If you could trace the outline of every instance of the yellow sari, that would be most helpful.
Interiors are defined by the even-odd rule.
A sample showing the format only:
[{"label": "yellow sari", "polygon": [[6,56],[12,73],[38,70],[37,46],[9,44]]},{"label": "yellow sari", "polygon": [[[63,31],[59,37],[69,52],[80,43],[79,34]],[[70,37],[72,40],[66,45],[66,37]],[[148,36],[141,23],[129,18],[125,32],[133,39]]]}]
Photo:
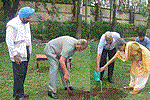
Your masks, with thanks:
[{"label": "yellow sari", "polygon": [[[126,43],[125,52],[121,51],[118,50],[116,54],[114,55],[118,56],[116,57],[122,60],[123,62],[127,62],[129,60],[127,59],[132,59],[132,64],[130,70],[130,74],[135,77],[141,77],[148,76],[148,72],[150,71],[150,51],[145,47],[136,42],[128,42]],[[140,58],[142,56],[142,66],[139,62]],[[142,50],[142,55],[139,54],[141,53],[137,52],[140,50],[138,49]]]}]

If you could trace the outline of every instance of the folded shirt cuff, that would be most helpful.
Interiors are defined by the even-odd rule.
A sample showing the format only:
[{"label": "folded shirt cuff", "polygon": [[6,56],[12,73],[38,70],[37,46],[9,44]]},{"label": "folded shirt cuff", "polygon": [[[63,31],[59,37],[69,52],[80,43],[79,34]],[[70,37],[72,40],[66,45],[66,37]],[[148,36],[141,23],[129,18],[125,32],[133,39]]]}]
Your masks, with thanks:
[{"label": "folded shirt cuff", "polygon": [[17,52],[13,52],[13,56],[16,56],[18,53]]}]

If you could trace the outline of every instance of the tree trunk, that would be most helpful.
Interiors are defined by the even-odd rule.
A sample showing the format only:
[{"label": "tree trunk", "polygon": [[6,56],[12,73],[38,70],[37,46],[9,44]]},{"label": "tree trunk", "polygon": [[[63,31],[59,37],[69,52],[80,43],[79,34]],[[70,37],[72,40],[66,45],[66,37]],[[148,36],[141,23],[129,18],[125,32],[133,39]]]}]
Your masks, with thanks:
[{"label": "tree trunk", "polygon": [[80,14],[80,10],[81,0],[78,0],[77,7],[77,26],[76,37],[77,39],[81,39],[81,29],[82,15]]},{"label": "tree trunk", "polygon": [[148,0],[148,11],[149,15],[147,21],[147,25],[146,36],[149,37],[150,40],[150,0]]},{"label": "tree trunk", "polygon": [[[130,4],[129,6],[129,24],[134,24],[134,16],[135,16],[133,7],[130,7]],[[128,0],[128,3],[132,2]]]},{"label": "tree trunk", "polygon": [[52,17],[52,21],[54,21],[54,10],[55,4],[55,0],[52,0],[52,14],[53,12]]},{"label": "tree trunk", "polygon": [[77,17],[76,16],[76,0],[73,0],[73,10],[72,8],[73,18]]},{"label": "tree trunk", "polygon": [[12,11],[10,12],[12,12],[10,18],[10,19],[14,18],[18,9],[19,3],[20,0],[15,0],[13,3]]},{"label": "tree trunk", "polygon": [[87,0],[85,0],[85,22],[87,22]]},{"label": "tree trunk", "polygon": [[11,9],[11,1],[9,0],[5,0],[3,1],[3,5],[4,9],[3,7],[4,11],[4,22],[8,22],[9,20],[10,13]]},{"label": "tree trunk", "polygon": [[112,5],[112,0],[110,0],[110,20],[111,22],[111,17]]},{"label": "tree trunk", "polygon": [[98,5],[100,17],[101,22],[102,21],[103,15],[101,7],[101,2],[103,1],[98,0]]},{"label": "tree trunk", "polygon": [[[85,22],[87,25],[87,19],[88,15],[87,10],[87,4],[88,0],[85,0]],[[85,32],[87,32],[87,28],[85,26]],[[89,40],[89,35],[88,33],[87,40]]]},{"label": "tree trunk", "polygon": [[[21,0],[16,0],[12,2],[9,0],[5,0],[3,1],[4,13],[4,22],[7,22],[13,18],[14,18],[18,9],[19,1]],[[13,5],[11,8],[12,3]]]},{"label": "tree trunk", "polygon": [[134,19],[135,13],[134,15],[134,11],[131,7],[131,9],[129,9],[129,14],[130,18],[129,16],[129,22],[130,24],[134,24]]},{"label": "tree trunk", "polygon": [[99,12],[98,9],[99,11],[99,7],[98,3],[95,3],[95,21],[98,21],[99,17]]},{"label": "tree trunk", "polygon": [[112,31],[116,31],[116,26],[117,22],[116,15],[116,0],[113,0],[113,16],[112,27]]}]

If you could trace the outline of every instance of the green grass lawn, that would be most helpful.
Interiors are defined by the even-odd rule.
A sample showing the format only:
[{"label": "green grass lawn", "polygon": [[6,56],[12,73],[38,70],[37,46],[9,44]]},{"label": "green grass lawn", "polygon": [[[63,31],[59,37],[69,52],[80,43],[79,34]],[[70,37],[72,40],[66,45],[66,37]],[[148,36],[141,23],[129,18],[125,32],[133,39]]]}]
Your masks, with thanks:
[{"label": "green grass lawn", "polygon": [[[96,66],[96,60],[97,48],[98,42],[90,42],[90,47],[89,47],[85,50],[81,52],[76,52],[76,53],[73,57],[72,63],[71,74],[71,82],[74,87],[78,89],[87,90],[93,89],[100,86],[99,82],[95,82],[93,78],[93,73],[94,69]],[[40,66],[39,71],[40,69],[41,73],[37,73],[35,72],[36,68],[36,54],[44,54],[43,50],[45,45],[46,44],[42,44],[38,43],[37,44],[33,43],[32,53],[29,64],[28,69],[28,71],[24,86],[25,86],[25,94],[29,94],[30,96],[29,100],[54,100],[47,96],[48,89],[49,71],[49,65],[48,61],[41,61],[39,65]],[[123,86],[128,86],[130,79],[130,69],[131,61],[130,61],[126,63],[121,62],[123,61],[117,60],[115,64],[114,74],[113,79],[115,83],[114,84],[110,84],[107,80],[107,67],[104,75],[103,88],[116,88],[128,94],[127,98],[123,98],[123,100],[146,100],[150,99],[150,94],[147,92],[150,92],[150,78],[148,81],[145,88],[141,91],[141,93],[134,95],[129,94],[130,90],[123,90]],[[7,47],[5,43],[4,43],[0,45],[0,84],[0,99],[3,100],[13,100],[12,96],[13,94],[13,79],[12,64],[10,60]],[[57,87],[58,91],[58,95],[64,91],[64,88],[61,81],[59,73],[58,74]],[[95,97],[94,97],[90,99],[94,100],[97,98]]]},{"label": "green grass lawn", "polygon": [[[41,61],[39,64],[41,73],[37,73],[35,72],[36,68],[36,54],[41,53],[39,54],[44,54],[44,52],[43,50],[45,46],[45,44],[37,44],[33,43],[32,53],[29,64],[28,69],[28,71],[24,86],[25,88],[25,94],[29,94],[30,96],[29,100],[54,100],[47,96],[48,89],[49,73],[49,65],[48,61]],[[72,63],[71,74],[70,74],[72,86],[73,86],[78,89],[81,89],[89,91],[90,89],[90,67],[89,46],[85,51],[81,52],[75,52],[77,53],[73,56]],[[10,60],[8,50],[6,44],[1,44],[0,47],[0,68],[0,89],[0,100],[13,100],[12,96],[13,94],[13,75],[12,64]],[[64,87],[62,84],[61,77],[60,79],[60,74],[58,73],[57,87],[59,96],[62,91],[64,92]]]}]

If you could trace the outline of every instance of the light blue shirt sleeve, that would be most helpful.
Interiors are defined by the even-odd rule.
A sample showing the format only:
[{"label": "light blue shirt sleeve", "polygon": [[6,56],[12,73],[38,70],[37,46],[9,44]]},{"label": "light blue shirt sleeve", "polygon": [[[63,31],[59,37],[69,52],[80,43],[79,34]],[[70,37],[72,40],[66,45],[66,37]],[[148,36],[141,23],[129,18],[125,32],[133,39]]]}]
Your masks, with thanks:
[{"label": "light blue shirt sleeve", "polygon": [[102,52],[105,42],[105,37],[104,33],[101,37],[98,47],[98,51],[97,52],[98,54],[102,54]]},{"label": "light blue shirt sleeve", "polygon": [[117,38],[121,38],[119,33],[115,32],[111,32],[113,35],[113,37],[116,41]]},{"label": "light blue shirt sleeve", "polygon": [[146,46],[150,51],[150,39],[146,37],[146,42],[147,42]]},{"label": "light blue shirt sleeve", "polygon": [[135,40],[135,42],[138,42],[138,36]]}]

